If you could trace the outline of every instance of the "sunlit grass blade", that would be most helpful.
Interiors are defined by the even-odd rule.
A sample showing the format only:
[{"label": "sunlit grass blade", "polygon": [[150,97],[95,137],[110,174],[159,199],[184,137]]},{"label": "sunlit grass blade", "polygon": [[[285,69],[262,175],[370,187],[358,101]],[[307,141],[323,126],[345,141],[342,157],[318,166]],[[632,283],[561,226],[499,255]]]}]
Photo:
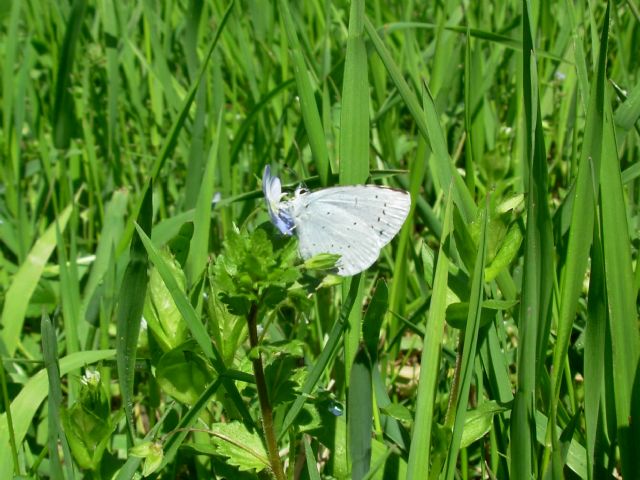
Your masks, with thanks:
[{"label": "sunlit grass blade", "polygon": [[452,388],[453,398],[449,405],[450,409],[445,420],[445,426],[452,429],[452,434],[448,452],[445,470],[445,478],[450,479],[454,477],[466,417],[472,378],[474,372],[477,355],[477,348],[483,297],[484,270],[486,258],[486,248],[488,215],[488,211],[484,218],[478,242],[477,253],[470,285],[470,294],[467,321],[464,331],[460,333],[461,339],[457,344],[463,348],[462,353],[458,352],[461,357],[460,363],[456,367],[456,374]]},{"label": "sunlit grass blade", "polygon": [[534,395],[537,384],[538,355],[547,339],[544,335],[550,324],[550,299],[553,282],[553,245],[551,237],[551,226],[547,202],[547,166],[539,102],[537,68],[531,19],[530,1],[523,2],[523,57],[524,133],[523,183],[526,192],[527,214],[524,245],[524,259],[522,277],[522,291],[518,322],[517,386],[511,419],[511,475],[515,478],[525,478],[535,471],[533,452],[535,433],[532,427],[535,409]]},{"label": "sunlit grass blade", "polygon": [[[292,59],[294,75],[298,92],[300,97],[300,107],[315,165],[323,186],[328,185],[330,169],[328,148],[313,90],[311,84],[307,67],[294,22],[288,6],[288,0],[280,0],[278,4],[289,43],[289,48]],[[368,119],[368,111],[365,112]]]},{"label": "sunlit grass blade", "polygon": [[[591,246],[594,225],[595,205],[597,198],[597,188],[602,149],[603,121],[603,113],[605,98],[605,74],[608,33],[608,9],[605,17],[600,45],[601,49],[594,80],[591,90],[585,130],[585,141],[582,148],[574,198],[565,265],[561,277],[558,325],[551,377],[552,396],[549,400],[550,410],[549,419],[552,425],[547,434],[553,435],[557,412],[557,405],[568,348],[579,297],[581,292]],[[552,437],[553,443],[558,439]]]},{"label": "sunlit grass blade", "polygon": [[12,282],[6,293],[0,324],[3,326],[0,336],[2,343],[0,347],[3,356],[13,356],[17,347],[30,299],[40,279],[49,258],[56,246],[56,228],[63,232],[70,217],[72,209],[70,204],[63,210],[55,221],[51,223],[45,232],[36,242],[31,249],[25,261],[20,267],[13,277]]},{"label": "sunlit grass blade", "polygon": [[632,268],[631,245],[628,226],[624,192],[620,175],[620,165],[618,160],[613,121],[610,106],[606,103],[606,121],[604,130],[603,153],[600,174],[600,214],[602,218],[602,235],[609,321],[612,345],[616,424],[618,429],[618,438],[623,476],[631,478],[640,471],[640,457],[637,453],[637,440],[640,436],[640,423],[633,420],[640,417],[640,337],[638,327],[638,315]]},{"label": "sunlit grass blade", "polygon": [[347,41],[343,80],[340,127],[339,165],[340,179],[340,185],[364,183],[369,175],[369,92],[367,55],[364,36],[365,8],[365,0],[356,0],[351,3],[349,22],[349,31]]},{"label": "sunlit grass blade", "polygon": [[452,211],[452,196],[449,194],[444,215],[444,222],[435,274],[430,307],[426,325],[421,361],[420,377],[416,401],[414,424],[412,435],[411,448],[409,454],[407,479],[429,478],[431,438],[434,420],[434,412],[437,380],[440,361],[440,354],[445,322],[447,293],[448,285],[449,258],[450,252],[446,250],[451,247]]}]

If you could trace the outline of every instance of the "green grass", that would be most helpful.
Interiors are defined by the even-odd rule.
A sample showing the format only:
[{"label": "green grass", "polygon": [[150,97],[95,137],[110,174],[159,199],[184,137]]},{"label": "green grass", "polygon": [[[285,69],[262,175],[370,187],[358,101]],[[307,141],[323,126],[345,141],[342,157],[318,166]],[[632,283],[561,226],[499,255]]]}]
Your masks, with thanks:
[{"label": "green grass", "polygon": [[[137,2],[7,1],[0,9],[1,92],[0,145],[0,334],[1,373],[0,470],[29,478],[132,478],[137,474],[168,478],[431,478],[640,478],[640,346],[638,249],[640,245],[640,13],[635,2],[385,2],[158,0]],[[370,269],[350,279],[328,276],[317,261],[301,263],[294,240],[280,236],[269,224],[259,179],[269,163],[290,190],[302,182],[311,187],[374,182],[410,191],[413,205],[403,229]]]}]

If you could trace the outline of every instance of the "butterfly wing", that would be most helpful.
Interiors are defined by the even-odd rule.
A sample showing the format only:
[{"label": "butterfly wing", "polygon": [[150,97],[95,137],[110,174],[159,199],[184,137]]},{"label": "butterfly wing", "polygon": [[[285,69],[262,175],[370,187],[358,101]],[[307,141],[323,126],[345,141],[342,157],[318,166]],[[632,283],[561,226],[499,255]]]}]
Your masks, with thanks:
[{"label": "butterfly wing", "polygon": [[408,214],[410,206],[410,195],[406,192],[373,185],[360,185],[328,188],[314,192],[302,194],[291,200],[291,215],[295,225],[294,230],[299,239],[299,248],[301,256],[306,259],[321,253],[329,253],[342,255],[337,264],[339,274],[344,276],[353,275],[366,269],[378,258],[380,251],[398,233]]}]

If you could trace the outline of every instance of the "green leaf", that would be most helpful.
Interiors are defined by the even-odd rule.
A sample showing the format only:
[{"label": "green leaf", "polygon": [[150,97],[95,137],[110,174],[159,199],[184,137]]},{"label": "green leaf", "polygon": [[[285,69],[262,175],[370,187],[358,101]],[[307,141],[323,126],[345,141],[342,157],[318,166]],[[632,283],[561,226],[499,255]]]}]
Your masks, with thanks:
[{"label": "green leaf", "polygon": [[237,467],[240,471],[254,470],[258,472],[269,468],[269,463],[266,451],[259,435],[255,432],[249,432],[244,425],[238,422],[232,422],[230,423],[218,423],[211,425],[210,430],[212,435],[213,451],[210,445],[194,445],[194,448],[203,453],[214,453],[226,457],[228,463]]},{"label": "green leaf", "polygon": [[[154,335],[163,351],[167,352],[181,344],[186,340],[187,332],[187,327],[176,305],[159,273],[157,268],[153,268],[150,274],[147,294],[144,306],[144,316],[150,332]],[[183,292],[184,292],[186,282],[184,273],[174,258],[164,249],[159,252]]]},{"label": "green leaf", "polygon": [[188,405],[193,405],[216,377],[216,373],[197,348],[197,344],[192,340],[166,353],[160,359],[156,367],[156,378],[161,388],[167,393],[179,401]]},{"label": "green leaf", "polygon": [[465,448],[469,446],[474,442],[486,435],[493,428],[493,417],[498,414],[508,409],[494,401],[487,401],[480,404],[477,408],[466,412],[465,422],[463,434],[461,440],[460,447]]}]

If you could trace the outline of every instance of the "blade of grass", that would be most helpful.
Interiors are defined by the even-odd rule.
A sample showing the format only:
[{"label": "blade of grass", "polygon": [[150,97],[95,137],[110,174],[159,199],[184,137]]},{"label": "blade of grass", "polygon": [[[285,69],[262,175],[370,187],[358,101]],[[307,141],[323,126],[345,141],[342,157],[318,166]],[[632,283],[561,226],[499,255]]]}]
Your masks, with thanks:
[{"label": "blade of grass", "polygon": [[471,221],[475,216],[475,205],[471,196],[459,174],[452,164],[446,145],[445,137],[439,122],[438,116],[432,96],[426,88],[424,112],[418,101],[377,32],[369,20],[365,18],[365,28],[374,47],[384,64],[394,84],[412,115],[418,129],[429,145],[435,156],[440,185],[445,186],[454,183],[454,200],[463,213],[466,220]]},{"label": "blade of grass", "polygon": [[75,478],[71,453],[60,420],[60,410],[63,400],[57,351],[58,343],[54,327],[48,315],[44,313],[41,321],[42,343],[44,366],[46,370],[49,388],[48,403],[48,435],[50,456],[52,467],[52,477],[63,478],[62,467],[58,450],[58,441],[60,441],[64,455],[66,478],[71,479]]},{"label": "blade of grass", "polygon": [[[213,207],[212,200],[214,193],[216,174],[218,164],[218,160],[220,129],[218,129],[212,143],[196,201],[194,217],[194,231],[192,236],[185,268],[185,272],[188,286],[193,285],[207,265],[207,261],[210,232],[211,219]],[[220,117],[217,124],[221,123]]]},{"label": "blade of grass", "polygon": [[640,83],[636,83],[636,84],[629,93],[624,101],[615,112],[614,119],[616,127],[616,136],[618,144],[622,144],[627,134],[637,123],[640,116]]},{"label": "blade of grass", "polygon": [[[282,19],[289,43],[289,49],[291,56],[296,84],[300,99],[301,111],[314,161],[322,186],[328,186],[330,169],[327,142],[314,94],[309,78],[307,67],[294,22],[290,12],[287,0],[279,0],[278,4]],[[366,77],[366,63],[365,65],[365,79]]]},{"label": "blade of grass", "polygon": [[30,299],[41,277],[48,260],[56,246],[56,228],[64,231],[71,214],[72,208],[70,204],[62,212],[55,221],[51,223],[45,232],[36,242],[30,251],[25,261],[20,267],[13,277],[12,283],[7,291],[3,307],[1,324],[3,328],[0,334],[0,349],[2,356],[11,357],[15,353],[20,337]]},{"label": "blade of grass", "polygon": [[613,356],[613,378],[615,401],[615,411],[622,470],[622,475],[630,479],[640,471],[640,457],[637,453],[637,440],[640,436],[640,422],[634,421],[640,417],[640,337],[638,327],[638,315],[633,278],[631,248],[627,218],[627,208],[625,204],[625,195],[621,180],[613,120],[610,107],[605,94],[606,112],[603,145],[604,156],[601,163],[600,204],[600,212],[602,219],[602,236],[604,251],[604,267],[606,279],[607,301],[612,344],[611,348]]},{"label": "blade of grass", "polygon": [[[353,0],[351,4],[344,71],[341,110],[340,128],[339,159],[340,184],[344,185],[364,183],[369,175],[369,93],[367,55],[364,39],[365,4],[364,0]],[[347,363],[352,363],[350,358]]]},{"label": "blade of grass", "polygon": [[307,466],[307,472],[310,480],[321,480],[321,478],[316,465],[316,462],[314,453],[307,437],[303,437],[305,453],[305,457]]},{"label": "blade of grass", "polygon": [[70,89],[70,80],[75,58],[75,53],[87,5],[87,0],[75,0],[67,23],[64,40],[60,54],[60,59],[57,73],[53,116],[54,144],[56,148],[65,149],[69,147],[73,126],[75,121],[74,114],[74,104]]},{"label": "blade of grass", "polygon": [[[488,211],[484,218],[478,243],[478,248],[471,280],[468,316],[465,329],[462,334],[464,344],[457,374],[457,380],[460,386],[455,386],[456,378],[452,387],[453,397],[449,405],[454,408],[446,413],[445,426],[453,429],[447,457],[445,478],[450,479],[454,477],[465,421],[469,399],[469,394],[477,353],[478,334],[480,325],[483,295],[484,271],[486,256],[486,248],[488,215]],[[487,211],[489,203],[487,199]]]},{"label": "blade of grass", "polygon": [[407,469],[407,479],[414,479],[429,478],[431,443],[431,436],[434,420],[435,401],[440,362],[440,352],[444,330],[447,302],[449,259],[447,249],[451,247],[452,211],[452,195],[448,194],[441,239],[429,312],[423,342],[420,375],[417,392],[415,408],[415,417]]},{"label": "blade of grass", "polygon": [[[12,149],[11,141],[12,139],[12,121],[14,97],[11,93],[15,90],[14,71],[15,58],[18,46],[18,30],[21,13],[22,2],[14,2],[11,6],[8,26],[5,33],[7,42],[4,44],[3,63],[4,65],[2,74],[3,90],[2,100],[3,106],[2,114],[3,118],[4,133],[3,138],[5,151],[8,155]],[[18,155],[10,155],[12,161],[11,170],[16,177],[19,175],[20,167]],[[13,133],[19,136],[19,130]]]},{"label": "blade of grass", "polygon": [[523,177],[527,203],[527,215],[524,246],[524,262],[521,300],[518,322],[517,386],[511,420],[511,475],[515,478],[528,478],[535,470],[533,452],[535,437],[534,421],[535,401],[534,396],[537,383],[538,355],[541,350],[541,339],[550,324],[550,300],[553,283],[553,244],[551,238],[551,227],[546,195],[547,189],[547,167],[538,95],[538,82],[531,16],[531,3],[527,0],[523,4],[523,71],[522,75],[524,104],[524,138]]},{"label": "blade of grass", "polygon": [[[369,91],[367,55],[364,36],[365,0],[355,0],[351,2],[343,79],[340,124],[339,149],[339,169],[340,185],[363,184],[369,175]],[[356,299],[349,312],[347,332],[344,338],[344,351],[345,383],[350,386],[351,368],[356,357],[361,333],[362,313],[361,307],[364,294],[363,274],[359,274],[342,284],[343,298],[347,298],[350,291],[355,287],[358,293]],[[351,459],[351,453],[347,451],[347,459]],[[348,390],[347,395],[348,403],[351,394]],[[346,443],[348,451],[351,443]]]},{"label": "blade of grass", "polygon": [[[191,143],[189,148],[187,174],[185,182],[185,208],[190,209],[195,207],[201,187],[201,182],[205,165],[204,153],[205,147],[205,115],[208,109],[207,104],[207,73],[198,83],[198,87],[195,99],[195,116],[191,133]],[[189,76],[192,83],[198,80],[197,75],[200,62],[197,51],[198,34],[203,8],[203,2],[199,0],[191,0],[187,11],[186,20],[184,45]]]},{"label": "blade of grass", "polygon": [[373,416],[371,362],[366,349],[362,345],[356,354],[351,371],[349,389],[347,413],[348,427],[349,452],[351,464],[351,478],[359,480],[365,477],[369,471],[371,460],[372,420]]},{"label": "blade of grass", "polygon": [[604,263],[601,240],[599,232],[599,225],[596,225],[594,231],[594,239],[591,251],[591,268],[588,301],[588,320],[585,331],[584,368],[585,404],[584,408],[588,478],[594,479],[595,453],[598,424],[600,412],[600,401],[604,379],[606,324],[607,319],[606,310],[606,297]]},{"label": "blade of grass", "polygon": [[[117,334],[116,338],[117,360],[117,369],[121,392],[128,428],[129,439],[131,443],[135,437],[135,423],[133,415],[135,362],[142,315],[148,281],[148,259],[146,250],[139,235],[135,235],[131,242],[129,262],[124,273],[120,290],[116,315],[116,322]],[[148,184],[138,216],[138,223],[143,226],[143,230],[149,235],[152,227],[153,205],[153,184]]]},{"label": "blade of grass", "polygon": [[90,271],[83,293],[83,304],[81,310],[84,316],[91,324],[95,323],[86,317],[89,304],[95,292],[109,268],[111,264],[111,251],[121,237],[124,227],[124,218],[130,193],[126,190],[116,190],[113,194],[105,209],[105,215],[98,243],[95,249],[95,258]]},{"label": "blade of grass", "polygon": [[582,149],[578,171],[566,259],[561,279],[557,335],[551,372],[551,391],[549,419],[551,428],[547,431],[554,443],[557,439],[554,430],[557,419],[558,400],[568,349],[579,297],[581,293],[591,245],[594,226],[595,207],[597,200],[597,191],[595,186],[599,184],[599,172],[602,153],[606,68],[609,8],[605,14],[595,79],[591,90],[585,130],[585,141]]}]

